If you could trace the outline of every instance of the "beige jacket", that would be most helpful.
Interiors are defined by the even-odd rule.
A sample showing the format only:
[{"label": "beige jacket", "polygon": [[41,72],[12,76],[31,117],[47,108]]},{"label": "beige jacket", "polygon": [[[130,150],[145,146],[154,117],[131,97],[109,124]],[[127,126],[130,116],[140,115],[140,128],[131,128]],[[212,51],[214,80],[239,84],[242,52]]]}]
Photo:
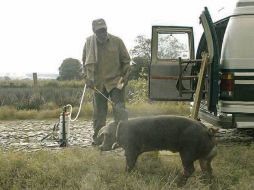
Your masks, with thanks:
[{"label": "beige jacket", "polygon": [[[96,88],[102,90],[104,86],[108,92],[109,92],[118,85],[117,84],[121,77],[127,79],[127,75],[129,74],[130,66],[130,57],[126,48],[122,40],[119,38],[108,33],[108,41],[102,44],[93,38],[96,37],[93,35],[87,38],[84,48],[83,53],[83,58],[82,58],[84,70],[85,78],[93,81]],[[92,43],[96,41],[96,44]]]}]

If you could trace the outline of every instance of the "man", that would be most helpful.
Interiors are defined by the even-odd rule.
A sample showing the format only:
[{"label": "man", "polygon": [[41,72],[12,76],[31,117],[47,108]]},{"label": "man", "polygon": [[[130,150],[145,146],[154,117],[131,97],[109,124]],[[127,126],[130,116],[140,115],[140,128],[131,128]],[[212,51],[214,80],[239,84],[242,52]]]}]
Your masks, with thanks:
[{"label": "man", "polygon": [[106,124],[106,120],[108,105],[108,98],[110,98],[112,102],[113,112],[115,122],[117,123],[121,120],[128,120],[128,115],[125,106],[124,98],[125,88],[128,82],[128,78],[130,67],[130,57],[126,48],[122,40],[119,38],[108,33],[106,24],[103,19],[97,19],[92,22],[92,27],[94,34],[87,38],[84,48],[83,53],[83,59],[82,57],[84,71],[86,82],[87,87],[93,89],[93,105],[94,109],[93,116],[93,126],[94,130],[93,139],[93,144],[98,145],[98,141],[96,138],[99,130]]}]

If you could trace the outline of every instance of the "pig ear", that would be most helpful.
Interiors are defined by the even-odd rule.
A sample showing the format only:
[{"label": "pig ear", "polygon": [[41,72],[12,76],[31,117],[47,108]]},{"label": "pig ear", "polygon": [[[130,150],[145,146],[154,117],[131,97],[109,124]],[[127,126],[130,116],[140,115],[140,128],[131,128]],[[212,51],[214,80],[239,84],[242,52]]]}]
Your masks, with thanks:
[{"label": "pig ear", "polygon": [[208,129],[209,134],[212,136],[214,136],[219,130],[219,128],[212,127]]}]

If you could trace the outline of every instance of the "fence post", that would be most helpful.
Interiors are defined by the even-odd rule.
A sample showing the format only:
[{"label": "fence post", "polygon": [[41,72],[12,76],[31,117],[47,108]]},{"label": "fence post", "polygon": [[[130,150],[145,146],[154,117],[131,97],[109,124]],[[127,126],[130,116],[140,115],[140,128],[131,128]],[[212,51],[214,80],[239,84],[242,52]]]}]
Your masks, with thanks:
[{"label": "fence post", "polygon": [[38,84],[37,79],[37,73],[33,73],[33,84],[35,88],[36,88]]}]

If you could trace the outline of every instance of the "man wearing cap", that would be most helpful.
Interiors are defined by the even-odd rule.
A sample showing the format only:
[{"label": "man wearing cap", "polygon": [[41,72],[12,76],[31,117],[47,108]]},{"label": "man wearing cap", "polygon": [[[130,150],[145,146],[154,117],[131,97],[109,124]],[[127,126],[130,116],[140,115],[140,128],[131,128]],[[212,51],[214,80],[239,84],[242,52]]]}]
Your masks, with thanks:
[{"label": "man wearing cap", "polygon": [[122,40],[118,37],[112,35],[107,32],[107,27],[104,19],[97,19],[92,22],[92,27],[94,34],[86,39],[86,42],[83,51],[83,59],[82,57],[85,78],[87,87],[88,87],[94,90],[93,95],[93,105],[94,109],[93,116],[93,126],[94,130],[93,139],[93,144],[97,145],[99,143],[96,138],[99,130],[106,124],[106,120],[108,105],[108,97],[113,103],[112,107],[115,122],[117,123],[121,120],[128,120],[128,115],[125,106],[124,98],[125,88],[128,82],[128,77],[130,69],[130,57],[126,48]]}]

